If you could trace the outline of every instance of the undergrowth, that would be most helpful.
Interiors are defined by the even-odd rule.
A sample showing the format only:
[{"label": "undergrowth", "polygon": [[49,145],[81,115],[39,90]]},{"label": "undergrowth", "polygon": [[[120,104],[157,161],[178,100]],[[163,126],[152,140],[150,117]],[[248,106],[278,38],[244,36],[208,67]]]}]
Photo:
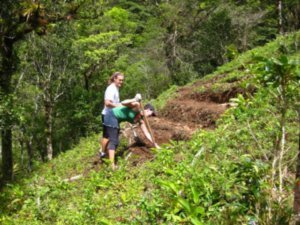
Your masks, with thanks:
[{"label": "undergrowth", "polygon": [[[93,135],[82,140],[73,150],[65,152],[47,164],[43,165],[30,176],[17,183],[8,184],[0,194],[1,207],[0,224],[152,224],[225,224],[288,224],[292,217],[293,185],[298,144],[299,118],[296,109],[299,105],[299,79],[294,80],[288,87],[293,92],[294,96],[286,109],[286,143],[282,158],[278,146],[282,135],[279,121],[281,117],[280,104],[278,100],[277,87],[264,85],[259,78],[258,67],[264,64],[254,62],[253,55],[271,56],[284,38],[282,37],[275,42],[240,56],[237,60],[222,67],[215,73],[204,79],[209,79],[220,74],[229,73],[228,77],[221,79],[219,84],[239,81],[246,73],[249,79],[243,80],[243,85],[254,85],[257,91],[245,98],[241,94],[231,101],[236,106],[231,108],[219,119],[217,129],[212,131],[199,130],[189,142],[173,142],[155,151],[155,159],[136,167],[129,164],[124,157],[118,159],[118,170],[112,171],[105,163],[94,167],[91,161],[97,151],[98,135]],[[175,94],[178,88],[174,87],[154,102],[158,108],[162,108],[171,93]],[[290,51],[292,60],[299,58],[299,51]],[[293,41],[287,46],[293,50],[294,36],[288,38]],[[299,74],[299,62],[294,72]],[[242,64],[243,72],[238,72]]]}]

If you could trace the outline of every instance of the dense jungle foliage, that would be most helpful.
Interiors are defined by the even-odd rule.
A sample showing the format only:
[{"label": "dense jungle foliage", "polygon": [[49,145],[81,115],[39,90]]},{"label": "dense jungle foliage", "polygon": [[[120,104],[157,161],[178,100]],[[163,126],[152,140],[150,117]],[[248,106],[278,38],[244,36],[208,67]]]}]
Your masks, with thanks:
[{"label": "dense jungle foliage", "polygon": [[[47,163],[35,162],[36,171],[24,178],[24,174],[18,174],[18,182],[6,185],[1,195],[1,223],[6,224],[293,224],[293,191],[296,168],[297,154],[299,150],[299,109],[299,77],[300,73],[299,62],[300,52],[298,48],[300,37],[299,32],[287,37],[282,37],[264,47],[256,48],[241,55],[231,62],[219,68],[203,79],[212,80],[221,75],[226,74],[211,87],[217,92],[229,89],[233,86],[247,90],[255,88],[255,92],[247,92],[246,96],[240,95],[230,100],[236,105],[225,112],[219,121],[215,130],[199,130],[190,141],[175,141],[154,152],[155,159],[134,167],[123,156],[118,160],[119,170],[113,171],[106,165],[99,171],[92,169],[90,160],[98,146],[98,133],[82,139],[78,145]],[[281,142],[283,135],[282,93],[275,75],[280,76],[284,70],[289,77],[285,87],[287,102],[285,106],[285,142]],[[172,88],[158,97],[154,104],[161,108],[169,96],[176,96],[176,88]],[[193,92],[200,93],[207,91],[204,87],[200,87]],[[281,53],[284,44],[287,54]],[[272,73],[279,68],[281,72]],[[70,178],[77,179],[72,182]],[[192,86],[194,82],[187,85]]]},{"label": "dense jungle foliage", "polygon": [[[294,221],[293,210],[297,209],[295,178],[300,176],[300,164],[297,160],[299,148],[299,79],[300,5],[296,0],[271,1],[249,0],[244,1],[176,0],[153,0],[137,1],[116,0],[33,1],[35,0],[0,1],[0,35],[1,39],[0,92],[1,168],[0,223],[7,224],[290,224]],[[225,74],[223,79],[212,86],[212,91],[224,90],[234,84],[247,92],[231,100],[234,106],[227,111],[218,122],[216,129],[211,131],[199,130],[190,141],[172,142],[155,153],[155,159],[133,168],[124,158],[119,160],[119,169],[114,172],[107,169],[103,172],[88,169],[91,162],[86,160],[95,155],[101,130],[101,112],[103,105],[103,95],[109,76],[116,71],[122,71],[125,75],[125,84],[120,93],[123,100],[139,92],[147,99],[152,99],[158,108],[162,108],[169,95],[176,96],[176,86],[191,85],[198,79],[212,79],[221,74]],[[84,174],[77,182],[69,182],[66,178],[79,174]],[[200,93],[207,91],[204,86],[194,91]]]}]

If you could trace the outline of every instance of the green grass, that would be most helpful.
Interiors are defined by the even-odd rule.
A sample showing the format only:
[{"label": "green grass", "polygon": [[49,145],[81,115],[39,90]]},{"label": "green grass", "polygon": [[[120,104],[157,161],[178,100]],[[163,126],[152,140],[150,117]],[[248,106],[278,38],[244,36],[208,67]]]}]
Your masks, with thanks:
[{"label": "green grass", "polygon": [[[94,166],[93,159],[97,153],[99,134],[95,134],[81,140],[79,144],[72,149],[61,154],[50,162],[41,165],[31,175],[5,187],[0,194],[0,224],[156,224],[249,224],[250,220],[260,224],[288,224],[292,217],[293,179],[298,142],[297,136],[298,128],[297,113],[290,107],[288,111],[286,152],[284,156],[283,164],[287,171],[284,177],[284,192],[279,191],[278,165],[275,160],[278,155],[276,144],[280,135],[278,123],[280,114],[273,94],[276,90],[269,87],[261,87],[249,100],[239,95],[235,100],[237,107],[227,110],[218,122],[218,128],[213,131],[199,131],[188,142],[173,142],[155,153],[155,159],[135,167],[129,164],[124,157],[118,160],[119,169],[113,172],[106,164]],[[292,47],[299,36],[299,32],[294,35],[280,38],[266,46],[254,49],[240,56],[203,79],[205,81],[227,74],[216,80],[212,88],[217,91],[237,85],[253,84],[255,73],[250,69],[254,62],[252,56],[257,55],[268,57],[274,56],[281,42],[287,43],[291,58],[297,59],[300,52]],[[153,101],[158,110],[162,109],[168,100],[175,97],[178,87],[174,86]],[[82,176],[72,182],[67,179],[78,175]],[[277,170],[271,169],[274,162]],[[203,87],[198,90],[205,91]]]},{"label": "green grass", "polygon": [[154,105],[157,109],[157,110],[161,110],[166,105],[167,101],[171,99],[176,97],[176,91],[177,91],[179,87],[177,86],[173,86],[166,91],[159,95],[158,98],[152,101]]}]

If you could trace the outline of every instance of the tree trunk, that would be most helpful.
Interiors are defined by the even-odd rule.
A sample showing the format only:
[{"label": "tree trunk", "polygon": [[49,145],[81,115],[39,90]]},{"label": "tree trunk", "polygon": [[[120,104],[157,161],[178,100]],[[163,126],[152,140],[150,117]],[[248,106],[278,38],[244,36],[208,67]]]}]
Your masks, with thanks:
[{"label": "tree trunk", "polygon": [[53,108],[51,103],[47,101],[45,105],[45,109],[46,123],[46,136],[47,152],[47,156],[48,160],[52,160],[53,156],[53,151],[52,134],[52,119],[53,121],[52,114]]},{"label": "tree trunk", "polygon": [[25,167],[24,166],[24,141],[21,139],[19,139],[20,148],[21,154],[21,160],[20,165],[21,163],[21,168]]},{"label": "tree trunk", "polygon": [[282,84],[279,86],[281,91],[281,99],[282,103],[281,114],[280,124],[281,130],[281,137],[279,153],[279,160],[278,164],[279,178],[279,188],[280,194],[279,201],[281,201],[281,197],[283,192],[283,165],[282,167],[283,161],[283,157],[285,152],[286,138],[286,115],[288,106],[286,90],[287,85],[288,81],[287,82],[286,77],[285,75],[283,80],[282,78]]},{"label": "tree trunk", "polygon": [[168,29],[168,34],[166,42],[166,46],[165,51],[167,59],[167,65],[171,73],[172,80],[176,82],[178,81],[178,77],[176,77],[176,72],[178,72],[179,68],[179,67],[178,63],[176,63],[178,59],[177,52],[177,40],[178,36],[177,23],[175,22],[173,22],[171,26]]},{"label": "tree trunk", "polygon": [[294,207],[295,223],[296,225],[300,225],[300,110],[298,110],[298,121],[299,125],[298,138],[298,153],[296,171],[295,183],[294,192]]},{"label": "tree trunk", "polygon": [[[6,112],[2,115],[4,119],[4,127],[1,131],[2,153],[2,164],[3,180],[5,181],[12,180],[13,174],[13,162],[12,145],[11,116],[12,115],[7,111],[11,109],[5,109]],[[14,39],[10,39],[4,37],[2,41],[3,41],[1,48],[1,62],[0,85],[0,90],[4,97],[8,97],[11,92],[11,78],[14,70],[13,47]]]},{"label": "tree trunk", "polygon": [[29,172],[31,172],[32,166],[32,137],[30,137],[29,140],[26,140],[26,146],[27,150],[28,160],[27,168]]},{"label": "tree trunk", "polygon": [[84,87],[86,91],[89,91],[89,77],[85,72],[84,74]]},{"label": "tree trunk", "polygon": [[1,133],[2,139],[2,164],[3,180],[6,181],[12,180],[13,176],[13,164],[12,145],[12,134],[11,129],[6,129],[4,128]]},{"label": "tree trunk", "polygon": [[[296,221],[295,225],[300,225],[300,147],[299,147],[298,152],[297,166],[296,171],[296,177],[294,191],[294,213]],[[299,138],[299,146],[300,146],[300,136]]]},{"label": "tree trunk", "polygon": [[279,34],[283,34],[284,32],[283,27],[283,23],[282,8],[282,0],[277,0],[277,4],[278,16],[278,30]]}]

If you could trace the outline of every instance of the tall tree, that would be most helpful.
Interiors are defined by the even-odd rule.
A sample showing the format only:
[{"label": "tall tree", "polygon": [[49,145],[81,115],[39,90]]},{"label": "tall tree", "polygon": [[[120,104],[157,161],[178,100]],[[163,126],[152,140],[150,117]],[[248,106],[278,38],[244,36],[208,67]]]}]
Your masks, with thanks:
[{"label": "tall tree", "polygon": [[33,37],[30,45],[31,49],[28,59],[30,61],[33,68],[33,73],[31,76],[31,83],[38,88],[42,101],[42,111],[44,115],[46,127],[45,130],[47,154],[48,160],[51,160],[53,156],[53,133],[54,111],[59,98],[65,93],[66,85],[71,83],[72,78],[68,73],[69,52],[64,45],[63,40],[49,35],[47,37],[41,38],[35,38]]},{"label": "tall tree", "polygon": [[[1,95],[3,96],[2,101],[11,94],[12,90],[11,83],[11,79],[16,67],[17,58],[14,51],[14,47],[15,43],[24,38],[25,35],[30,32],[41,26],[38,21],[43,18],[41,15],[42,10],[39,4],[32,3],[31,8],[27,8],[27,14],[22,14],[21,12],[24,8],[22,5],[23,1],[1,1],[0,6],[1,23],[0,24],[0,54],[1,58],[0,77],[0,87]],[[9,112],[7,109],[1,116],[3,121],[3,125],[1,129],[2,151],[2,162],[3,179],[8,180],[12,179],[13,158],[12,157],[12,142],[11,117]]]},{"label": "tall tree", "polygon": [[282,4],[282,0],[277,0],[277,4],[278,16],[278,32],[279,34],[283,34],[284,30],[283,29],[283,19],[282,10],[283,12],[282,7],[283,7]]},{"label": "tall tree", "polygon": [[[11,94],[13,88],[11,82],[12,77],[17,67],[18,59],[14,47],[17,42],[24,39],[27,33],[34,31],[41,35],[46,34],[47,25],[51,22],[61,20],[65,18],[68,18],[75,13],[79,6],[73,7],[69,9],[72,13],[67,16],[59,16],[46,11],[46,7],[38,1],[32,0],[27,1],[25,0],[17,0],[13,1],[0,1],[0,14],[1,18],[0,23],[0,58],[1,62],[0,73],[0,81],[1,105],[4,104],[4,100],[7,100]],[[12,142],[12,116],[10,111],[6,109],[1,115],[2,125],[1,129],[2,151],[2,162],[3,180],[11,180],[13,173],[12,169],[13,167]]]}]

